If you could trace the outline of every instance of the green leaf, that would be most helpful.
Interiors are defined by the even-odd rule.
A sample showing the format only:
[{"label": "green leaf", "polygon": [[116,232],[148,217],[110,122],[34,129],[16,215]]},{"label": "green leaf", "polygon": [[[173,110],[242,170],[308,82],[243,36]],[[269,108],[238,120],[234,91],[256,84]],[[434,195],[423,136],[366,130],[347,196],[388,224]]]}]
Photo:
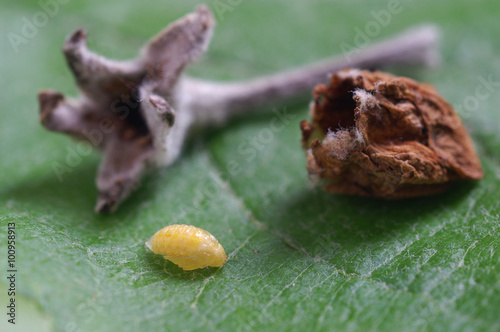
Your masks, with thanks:
[{"label": "green leaf", "polygon": [[[393,70],[436,85],[443,96],[458,108],[475,141],[487,175],[477,184],[459,184],[443,195],[395,202],[329,195],[308,184],[298,124],[307,117],[307,100],[298,105],[274,105],[279,110],[286,108],[295,118],[270,136],[271,108],[231,123],[227,128],[200,133],[187,144],[183,157],[171,167],[153,172],[114,216],[99,216],[92,213],[95,196],[94,177],[99,160],[97,153],[82,157],[60,183],[54,171],[54,162],[63,164],[76,144],[64,136],[44,131],[39,124],[35,94],[42,88],[53,88],[75,96],[76,88],[60,50],[64,37],[77,27],[88,29],[90,47],[108,56],[124,59],[134,56],[141,44],[171,21],[193,9],[197,1],[93,2],[74,0],[65,4],[14,51],[10,39],[13,33],[21,35],[25,24],[43,10],[38,2],[3,5],[0,14],[0,92],[0,170],[0,264],[3,276],[7,274],[7,224],[16,223],[16,294],[19,326],[6,325],[7,279],[1,278],[2,323],[9,331],[42,329],[59,331],[198,330],[301,330],[494,331],[500,330],[500,256],[499,245],[500,121],[498,83],[486,98],[473,99],[482,78],[500,82],[499,3],[492,1],[401,1],[402,13],[394,14],[373,40],[386,37],[414,24],[434,21],[442,30],[442,65],[433,69]],[[340,42],[353,43],[357,27],[362,29],[374,19],[373,13],[388,9],[389,1],[236,1],[212,0],[210,6],[233,3],[227,11],[216,15],[219,22],[209,53],[189,72],[210,79],[240,79],[289,68],[340,53]],[[224,246],[230,258],[222,268],[186,272],[145,249],[144,242],[157,230],[171,223],[192,224],[212,232]]]}]

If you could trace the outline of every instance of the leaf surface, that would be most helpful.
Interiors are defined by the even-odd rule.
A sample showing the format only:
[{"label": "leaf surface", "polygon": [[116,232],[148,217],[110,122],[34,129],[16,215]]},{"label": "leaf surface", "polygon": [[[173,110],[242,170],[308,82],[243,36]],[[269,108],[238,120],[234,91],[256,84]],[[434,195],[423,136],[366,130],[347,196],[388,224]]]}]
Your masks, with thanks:
[{"label": "leaf surface", "polygon": [[[183,157],[171,167],[153,172],[115,214],[101,217],[92,213],[96,190],[93,182],[100,156],[95,152],[80,158],[60,182],[54,171],[54,163],[66,164],[78,145],[66,137],[44,131],[38,123],[37,90],[51,88],[76,96],[75,85],[60,50],[64,37],[77,28],[87,28],[90,48],[111,57],[124,59],[135,56],[140,45],[168,23],[193,9],[197,1],[108,2],[73,1],[65,5],[14,52],[8,33],[21,35],[24,23],[43,9],[37,2],[4,5],[0,14],[0,92],[0,153],[0,266],[7,267],[7,223],[16,222],[18,320],[29,330],[31,325],[54,331],[211,330],[301,330],[499,331],[500,273],[499,230],[500,135],[499,88],[500,77],[499,3],[491,1],[401,1],[401,9],[371,40],[383,38],[417,23],[434,22],[442,29],[442,65],[433,69],[396,69],[392,72],[430,82],[459,110],[476,143],[486,174],[478,184],[459,184],[443,195],[395,202],[329,195],[308,184],[298,122],[307,117],[307,101],[296,105],[274,105],[277,110],[291,114],[291,119],[279,130],[269,130],[274,115],[271,108],[233,122],[226,128],[201,132],[187,144]],[[282,70],[341,53],[340,42],[354,45],[358,28],[364,30],[380,11],[389,9],[387,1],[244,1],[221,12],[216,6],[230,1],[214,0],[210,4],[219,22],[209,54],[189,70],[192,75],[213,79],[241,79]],[[157,230],[172,223],[192,224],[212,232],[223,245],[230,258],[223,268],[186,272],[145,249],[144,242]],[[493,81],[487,97],[474,97],[482,79]],[[2,277],[2,294],[9,286]]]}]

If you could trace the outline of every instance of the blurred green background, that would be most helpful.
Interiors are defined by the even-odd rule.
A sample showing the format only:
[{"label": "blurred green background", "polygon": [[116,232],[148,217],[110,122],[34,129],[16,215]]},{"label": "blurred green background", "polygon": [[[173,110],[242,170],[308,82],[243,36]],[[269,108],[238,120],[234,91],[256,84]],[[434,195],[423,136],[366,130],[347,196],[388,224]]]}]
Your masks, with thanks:
[{"label": "blurred green background", "polygon": [[[63,135],[46,132],[39,123],[36,95],[41,88],[53,88],[73,97],[78,93],[60,49],[66,36],[76,28],[87,28],[89,47],[106,56],[119,59],[134,57],[141,45],[170,22],[194,9],[198,1],[68,1],[15,52],[9,40],[9,32],[21,35],[24,24],[44,9],[38,1],[1,2],[0,7],[0,273],[1,331],[95,331],[172,330],[226,331],[267,330],[356,331],[379,330],[420,331],[498,331],[500,327],[500,258],[499,245],[500,119],[498,86],[463,115],[480,154],[486,175],[478,184],[459,184],[443,195],[397,202],[328,195],[308,184],[298,124],[307,117],[307,100],[298,105],[274,105],[296,115],[293,121],[249,161],[237,148],[259,135],[259,131],[267,127],[272,117],[270,108],[231,123],[227,128],[203,132],[188,143],[182,158],[171,167],[153,172],[113,216],[97,216],[93,211],[96,190],[93,182],[100,156],[94,152],[60,182],[53,171],[53,162],[63,162],[75,143]],[[212,79],[241,79],[282,70],[341,53],[340,42],[354,43],[355,30],[374,20],[371,11],[386,10],[390,1],[219,0],[206,2],[212,9],[226,5],[226,12],[216,14],[218,24],[209,52],[187,72],[195,76]],[[376,39],[386,37],[418,23],[431,22],[442,28],[442,65],[432,69],[395,69],[391,71],[434,84],[446,99],[457,107],[474,94],[482,78],[500,83],[499,3],[495,1],[401,1],[402,12],[394,16]],[[224,268],[186,272],[145,250],[143,242],[159,229],[171,223],[193,224],[214,233],[230,256]],[[17,325],[7,324],[7,223],[16,222],[17,240]],[[238,176],[227,178],[221,173],[233,159],[244,165]]]}]

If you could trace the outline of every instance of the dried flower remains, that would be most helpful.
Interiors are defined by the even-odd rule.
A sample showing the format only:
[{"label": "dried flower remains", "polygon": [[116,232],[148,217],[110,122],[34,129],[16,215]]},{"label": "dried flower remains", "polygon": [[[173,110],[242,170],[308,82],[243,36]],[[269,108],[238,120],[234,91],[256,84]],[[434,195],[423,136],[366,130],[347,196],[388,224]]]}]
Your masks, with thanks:
[{"label": "dried flower remains", "polygon": [[461,120],[450,105],[431,86],[403,77],[398,77],[380,71],[372,72],[353,69],[345,69],[333,75],[328,86],[319,84],[314,90],[314,99],[310,108],[311,123],[302,121],[303,145],[307,152],[307,168],[312,177],[328,180],[325,189],[332,193],[359,195],[395,199],[428,195],[443,192],[456,180],[479,180],[484,175],[472,141]]},{"label": "dried flower remains", "polygon": [[[66,40],[63,49],[67,62],[73,73],[80,91],[80,96],[76,100],[66,99],[61,93],[46,89],[39,93],[40,116],[43,126],[49,130],[67,134],[76,139],[89,143],[104,153],[97,177],[98,198],[95,209],[98,213],[113,212],[138,184],[142,175],[149,166],[163,166],[172,163],[180,154],[184,141],[193,128],[223,124],[232,117],[280,102],[287,102],[309,94],[313,87],[327,78],[327,74],[347,66],[347,60],[341,57],[331,59],[289,71],[241,82],[220,83],[190,78],[182,75],[184,68],[203,53],[209,44],[215,22],[209,9],[202,5],[193,12],[171,24],[145,45],[138,58],[127,61],[114,61],[89,51],[86,46],[86,33],[82,30],[77,30]],[[435,63],[437,32],[432,26],[423,26],[357,51],[350,59],[349,64],[366,68],[377,68],[387,65],[431,65]]]},{"label": "dried flower remains", "polygon": [[94,146],[104,150],[104,156],[97,179],[99,195],[96,207],[96,212],[111,212],[134,189],[140,176],[148,165],[156,159],[161,163],[168,158],[174,159],[179,152],[178,146],[169,147],[168,134],[175,122],[181,122],[177,127],[182,128],[186,121],[183,117],[177,118],[170,102],[174,87],[184,67],[205,51],[211,36],[214,21],[209,9],[200,6],[196,12],[188,15],[168,27],[146,45],[137,59],[119,62],[106,59],[89,51],[86,47],[84,30],[77,30],[67,40],[63,48],[68,63],[75,77],[81,93],[77,101],[66,100],[60,93],[46,90],[39,93],[39,100],[42,123],[47,129],[66,133],[78,139],[88,139]]}]

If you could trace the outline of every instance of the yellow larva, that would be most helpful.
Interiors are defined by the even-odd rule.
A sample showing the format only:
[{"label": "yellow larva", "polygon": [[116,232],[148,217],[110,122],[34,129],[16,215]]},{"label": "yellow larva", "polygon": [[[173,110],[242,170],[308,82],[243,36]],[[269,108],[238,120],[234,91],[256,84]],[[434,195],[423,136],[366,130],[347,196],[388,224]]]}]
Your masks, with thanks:
[{"label": "yellow larva", "polygon": [[156,254],[164,255],[164,258],[173,262],[184,270],[191,270],[203,268],[207,266],[216,267],[222,266],[227,261],[227,256],[224,249],[214,236],[208,232],[195,226],[174,224],[166,227],[158,231],[146,242],[146,246]]}]

